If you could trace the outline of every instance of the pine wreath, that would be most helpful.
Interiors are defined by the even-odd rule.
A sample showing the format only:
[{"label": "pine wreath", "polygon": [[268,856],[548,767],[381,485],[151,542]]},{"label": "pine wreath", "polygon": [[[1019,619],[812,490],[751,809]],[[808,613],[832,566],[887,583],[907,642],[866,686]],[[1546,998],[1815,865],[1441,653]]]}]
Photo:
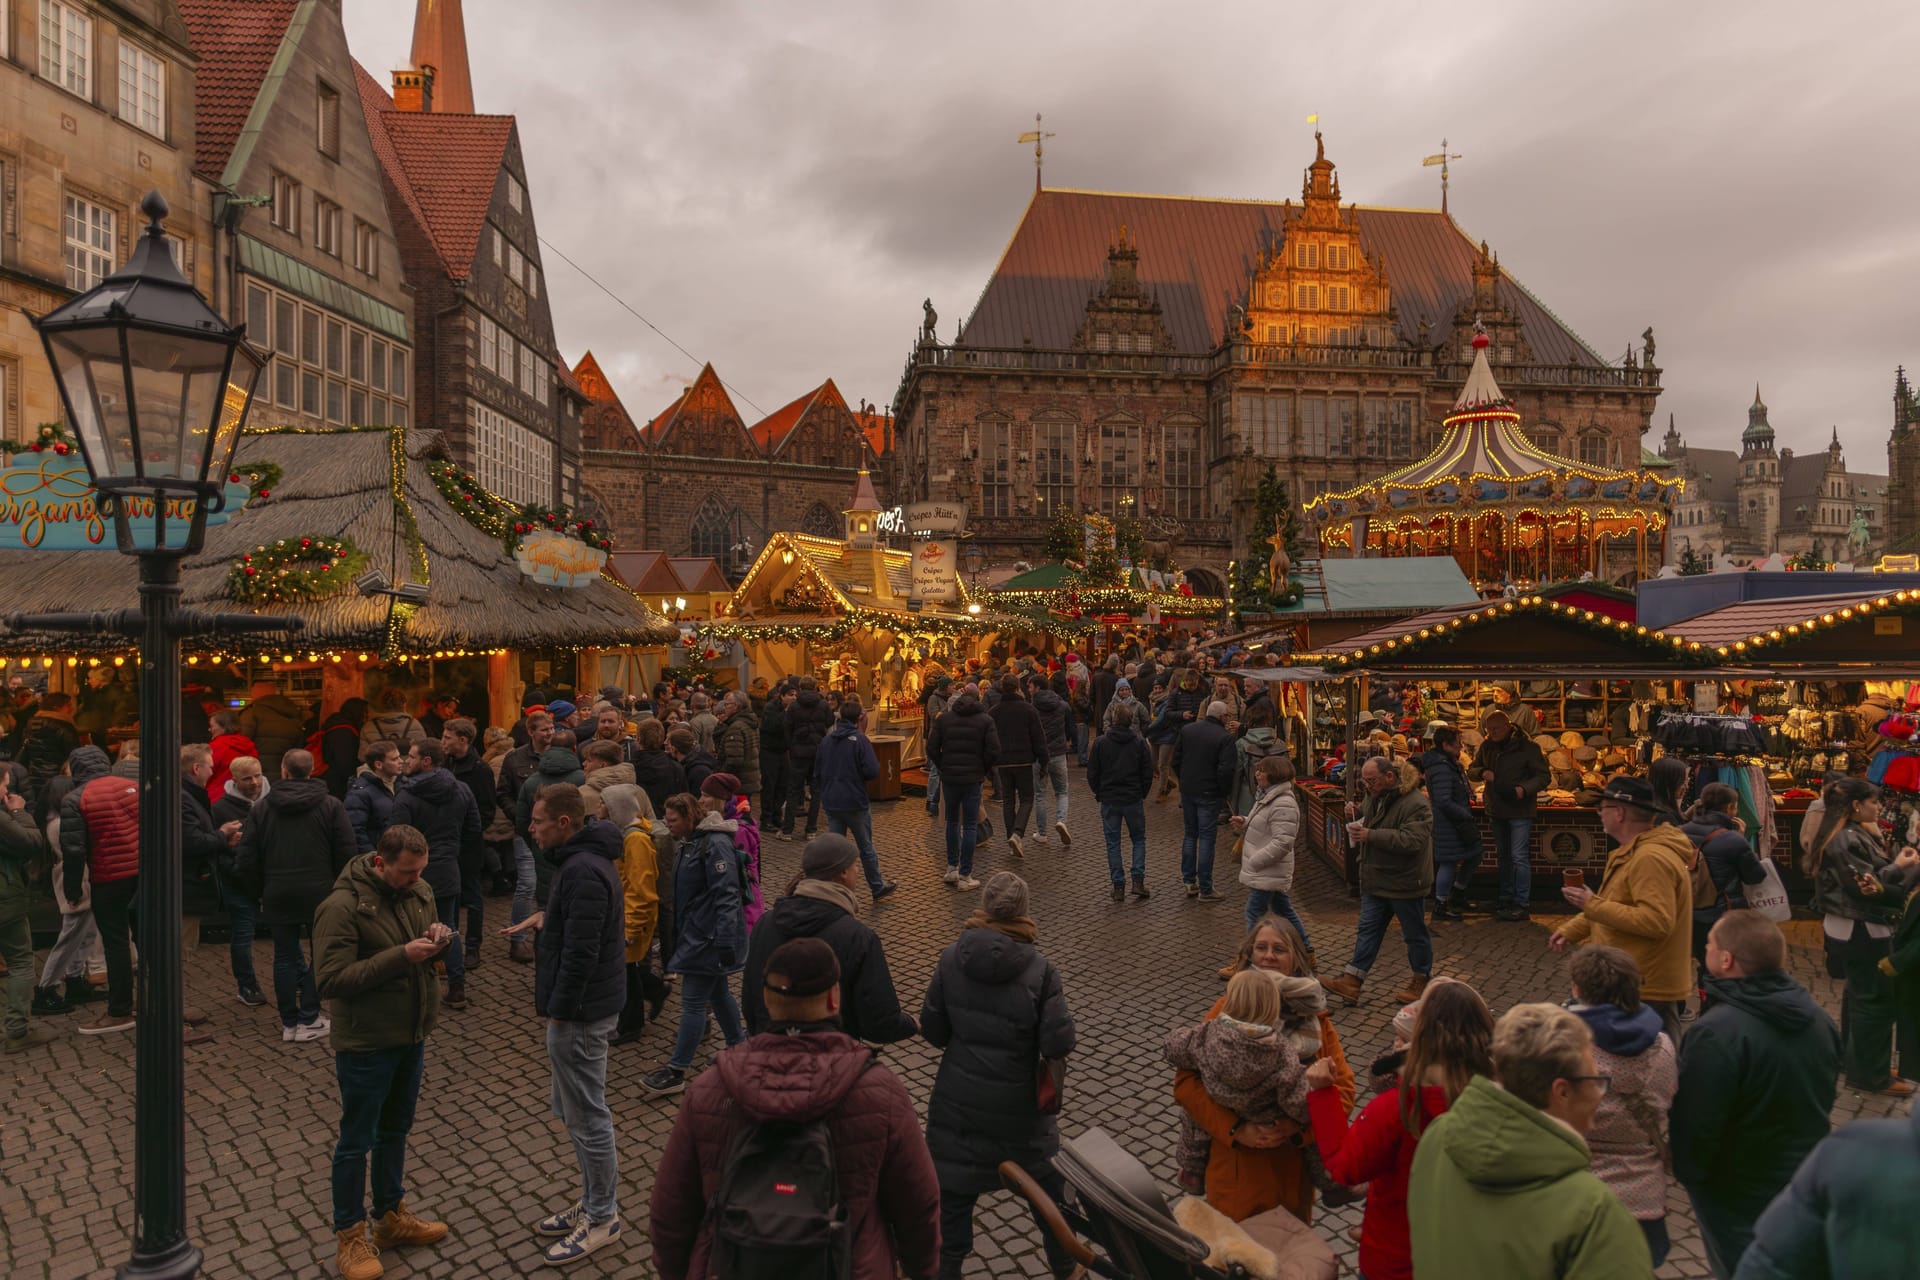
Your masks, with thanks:
[{"label": "pine wreath", "polygon": [[346,588],[365,565],[367,558],[350,539],[318,536],[297,536],[262,545],[241,556],[230,568],[226,593],[237,601],[254,604],[274,604],[317,599]]}]

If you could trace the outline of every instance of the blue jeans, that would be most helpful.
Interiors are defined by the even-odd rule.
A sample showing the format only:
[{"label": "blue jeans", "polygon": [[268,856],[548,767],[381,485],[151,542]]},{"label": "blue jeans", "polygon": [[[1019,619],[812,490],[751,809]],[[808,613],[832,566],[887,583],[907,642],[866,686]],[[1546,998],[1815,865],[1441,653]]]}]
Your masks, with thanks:
[{"label": "blue jeans", "polygon": [[1086,768],[1089,745],[1088,725],[1075,717],[1069,721],[1069,726],[1073,751],[1081,768]]},{"label": "blue jeans", "polygon": [[843,812],[827,811],[826,818],[828,831],[834,834],[850,835],[857,847],[864,874],[871,891],[876,893],[885,885],[872,839],[872,817],[870,808]]},{"label": "blue jeans", "polygon": [[592,1022],[548,1020],[547,1046],[552,1067],[551,1112],[564,1123],[574,1146],[583,1181],[581,1202],[588,1219],[601,1224],[617,1216],[617,1152],[613,1122],[606,1100],[606,1070],[609,1040],[619,1019],[617,1014]]},{"label": "blue jeans", "polygon": [[1533,818],[1492,819],[1495,849],[1498,861],[1499,886],[1498,905],[1526,908],[1530,901],[1530,841]]},{"label": "blue jeans", "polygon": [[970,876],[978,837],[978,818],[983,784],[977,782],[964,786],[947,784],[943,787],[946,810],[946,851],[948,868],[957,868],[962,876]]},{"label": "blue jeans", "polygon": [[405,1047],[336,1053],[336,1071],[342,1106],[339,1137],[332,1160],[333,1229],[343,1232],[368,1217],[365,1199],[368,1159],[371,1153],[374,1216],[377,1220],[393,1210],[404,1198],[403,1173],[406,1141],[413,1122],[423,1071],[424,1042]]},{"label": "blue jeans", "polygon": [[1425,920],[1425,899],[1389,899],[1362,894],[1354,955],[1345,972],[1355,976],[1364,976],[1372,966],[1381,946],[1389,920],[1398,919],[1406,942],[1410,968],[1416,976],[1430,975],[1433,959],[1431,937]]},{"label": "blue jeans", "polygon": [[1302,942],[1308,949],[1313,949],[1305,925],[1292,903],[1287,892],[1279,890],[1252,889],[1249,894],[1246,906],[1246,924],[1249,932],[1261,918],[1270,912],[1290,922],[1300,934]]},{"label": "blue jeans", "polygon": [[1449,860],[1435,862],[1434,898],[1441,903],[1445,903],[1457,885],[1464,886],[1470,878],[1477,863],[1477,857],[1461,861]]},{"label": "blue jeans", "polygon": [[1201,892],[1213,892],[1212,877],[1220,803],[1217,799],[1193,800],[1183,795],[1181,800],[1184,825],[1181,858],[1181,877],[1184,884],[1197,884]]},{"label": "blue jeans", "polygon": [[319,1017],[319,1001],[315,981],[301,944],[298,925],[273,924],[271,934],[274,948],[273,985],[281,1023],[285,1027],[312,1024]]},{"label": "blue jeans", "polygon": [[928,759],[924,767],[927,775],[926,808],[928,815],[938,814],[941,794],[941,786],[939,772],[932,760]]},{"label": "blue jeans", "polygon": [[215,878],[223,909],[229,924],[230,966],[238,988],[258,988],[253,954],[258,907],[256,901],[249,895],[233,887],[226,878],[217,874]]},{"label": "blue jeans", "polygon": [[510,920],[511,924],[519,924],[532,913],[537,877],[533,852],[525,840],[516,835],[513,844],[515,885],[512,898]]},{"label": "blue jeans", "polygon": [[1131,876],[1137,882],[1144,882],[1146,854],[1144,801],[1135,801],[1125,805],[1100,804],[1100,812],[1111,882],[1115,887],[1123,884],[1121,853],[1121,830],[1123,821],[1132,846]]},{"label": "blue jeans", "polygon": [[1035,764],[1035,828],[1042,837],[1049,834],[1041,799],[1042,793],[1041,783],[1044,778],[1054,798],[1055,823],[1064,824],[1069,811],[1068,784],[1068,756],[1056,755]]},{"label": "blue jeans", "polygon": [[695,1055],[705,1036],[710,1008],[720,1024],[726,1046],[730,1047],[740,1042],[744,1035],[740,1009],[731,991],[726,974],[684,974],[682,980],[680,1018],[669,1066],[683,1072],[690,1069]]},{"label": "blue jeans", "polygon": [[464,982],[464,945],[459,921],[461,908],[460,893],[455,893],[443,896],[436,894],[436,912],[438,920],[452,930],[451,943],[443,954],[447,977],[450,984]]}]

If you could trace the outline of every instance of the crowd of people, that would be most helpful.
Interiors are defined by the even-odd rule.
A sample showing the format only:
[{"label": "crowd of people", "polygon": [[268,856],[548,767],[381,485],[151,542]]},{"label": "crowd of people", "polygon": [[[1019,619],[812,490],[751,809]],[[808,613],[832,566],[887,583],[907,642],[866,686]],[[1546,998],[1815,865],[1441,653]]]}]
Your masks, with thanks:
[{"label": "crowd of people", "polygon": [[[1649,1276],[1669,1253],[1668,1180],[1685,1190],[1716,1276],[1899,1275],[1908,1253],[1897,1198],[1920,1182],[1911,1121],[1859,1122],[1828,1135],[1838,1086],[1908,1097],[1891,1055],[1920,1005],[1920,928],[1902,908],[1920,885],[1920,851],[1887,847],[1870,783],[1836,779],[1804,839],[1831,972],[1847,984],[1840,1027],[1787,972],[1782,931],[1742,896],[1761,877],[1728,798],[1708,787],[1684,814],[1671,772],[1610,780],[1597,808],[1613,848],[1598,884],[1561,887],[1568,914],[1547,943],[1568,956],[1566,991],[1498,1012],[1447,968],[1436,938],[1480,907],[1466,892],[1479,847],[1466,770],[1512,806],[1494,817],[1502,920],[1530,915],[1526,823],[1532,765],[1493,720],[1470,765],[1453,726],[1430,725],[1422,752],[1366,759],[1347,827],[1359,859],[1359,924],[1351,959],[1323,970],[1292,892],[1303,810],[1267,686],[1213,670],[1201,655],[1136,662],[1028,659],[932,681],[927,698],[928,814],[944,813],[945,883],[979,903],[940,954],[916,1013],[903,1004],[878,935],[861,917],[896,892],[875,843],[867,784],[879,772],[861,701],[802,676],[750,691],[606,689],[587,709],[533,693],[515,725],[484,729],[447,699],[344,708],[314,729],[295,707],[208,716],[206,740],[180,746],[186,865],[211,883],[227,918],[235,998],[264,1006],[253,940],[271,937],[270,986],[284,1042],[330,1042],[341,1103],[331,1176],[335,1263],[348,1280],[381,1276],[380,1250],[437,1243],[449,1228],[408,1208],[404,1158],[435,1020],[480,998],[466,978],[490,954],[530,965],[552,1073],[551,1106],[576,1151],[579,1195],[529,1227],[560,1266],[623,1240],[609,1051],[644,1037],[678,989],[673,1036],[641,1087],[680,1106],[653,1188],[646,1229],[662,1277],[746,1274],[754,1258],[835,1259],[841,1275],[957,1278],[972,1249],[974,1210],[1010,1160],[1054,1200],[1065,1065],[1075,1050],[1071,967],[1044,952],[1020,864],[1044,848],[1068,849],[1073,763],[1099,808],[1112,900],[1149,898],[1148,813],[1179,797],[1181,889],[1195,905],[1224,901],[1214,875],[1224,828],[1245,892],[1246,941],[1219,971],[1227,989],[1200,1022],[1167,1029],[1177,1186],[1230,1225],[1278,1214],[1310,1226],[1316,1205],[1364,1201],[1359,1268],[1367,1276]],[[131,913],[139,874],[137,758],[76,738],[57,772],[0,767],[0,938],[8,968],[7,1051],[46,1042],[54,1019],[105,999],[81,1035],[134,1028]],[[1332,1017],[1332,1001],[1354,1005],[1395,921],[1411,970],[1387,1044],[1357,1076]],[[919,1037],[940,1055],[923,1127],[904,1084],[871,1048]],[[63,926],[36,979],[26,899],[37,877],[52,875]],[[804,842],[792,884],[762,884],[762,836]],[[992,788],[1008,862],[976,878]],[[1035,1211],[1049,1266],[1064,1279],[1078,1265]],[[510,897],[507,919],[486,928],[487,897]],[[697,1072],[712,1022],[726,1047]],[[205,1013],[189,1008],[183,1037],[205,1039]],[[1332,1255],[1310,1230],[1287,1247]]]}]

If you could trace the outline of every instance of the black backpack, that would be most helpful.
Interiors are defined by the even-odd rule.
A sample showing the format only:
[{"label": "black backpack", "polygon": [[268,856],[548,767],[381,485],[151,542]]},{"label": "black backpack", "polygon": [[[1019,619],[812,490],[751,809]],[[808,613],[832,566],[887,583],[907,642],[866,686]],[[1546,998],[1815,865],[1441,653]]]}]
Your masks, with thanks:
[{"label": "black backpack", "polygon": [[807,1123],[764,1121],[748,1125],[733,1141],[707,1212],[714,1225],[712,1267],[719,1280],[849,1280],[852,1272],[852,1225],[841,1197],[831,1131],[825,1117]]}]

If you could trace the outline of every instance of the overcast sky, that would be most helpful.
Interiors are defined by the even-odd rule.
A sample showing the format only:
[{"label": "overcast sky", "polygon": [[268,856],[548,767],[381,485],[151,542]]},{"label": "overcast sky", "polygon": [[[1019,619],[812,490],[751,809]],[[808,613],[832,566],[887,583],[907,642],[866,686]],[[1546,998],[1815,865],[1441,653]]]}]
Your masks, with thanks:
[{"label": "overcast sky", "polygon": [[[1894,366],[1920,366],[1920,163],[1912,50],[1920,44],[1920,6],[1909,3],[1360,4],[1039,2],[639,0],[465,0],[477,109],[518,114],[540,234],[726,379],[750,421],[832,375],[848,400],[891,401],[929,294],[945,335],[971,309],[1032,192],[1033,158],[1014,138],[1045,112],[1049,186],[1206,196],[1297,198],[1316,110],[1349,201],[1437,208],[1439,173],[1418,163],[1446,137],[1455,153],[1451,207],[1457,221],[1603,355],[1616,359],[1652,324],[1665,370],[1653,448],[1671,411],[1690,444],[1734,448],[1757,380],[1783,446],[1819,448],[1837,424],[1855,470],[1884,470]],[[544,254],[560,341],[569,361],[591,346],[637,419],[661,409],[699,368],[551,253]],[[344,0],[354,53],[379,77],[408,61],[413,5],[404,0]]]}]

